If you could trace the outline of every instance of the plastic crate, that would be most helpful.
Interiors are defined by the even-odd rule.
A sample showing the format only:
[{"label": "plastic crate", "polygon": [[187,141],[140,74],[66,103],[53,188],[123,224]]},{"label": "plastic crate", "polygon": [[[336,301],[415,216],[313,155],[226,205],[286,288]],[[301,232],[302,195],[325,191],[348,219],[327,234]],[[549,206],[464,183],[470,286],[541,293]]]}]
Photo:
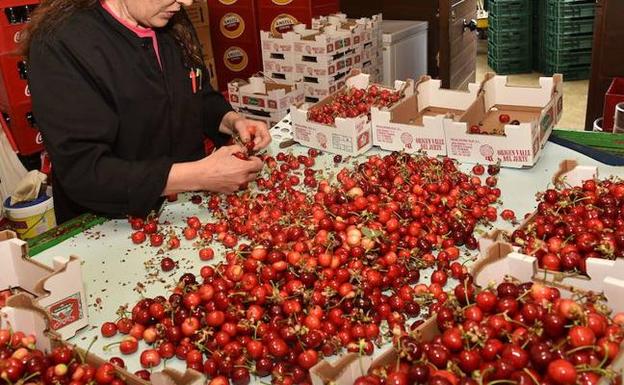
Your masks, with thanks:
[{"label": "plastic crate", "polygon": [[488,55],[498,60],[500,58],[506,58],[527,57],[531,58],[532,50],[532,46],[528,40],[519,39],[514,42],[502,45],[493,44],[492,42],[488,42]]},{"label": "plastic crate", "polygon": [[510,44],[517,45],[519,40],[519,36],[528,38],[534,35],[531,28],[526,26],[521,28],[510,30],[512,29],[505,29],[497,31],[495,30],[488,30],[488,42],[491,42],[499,46]]},{"label": "plastic crate", "polygon": [[525,14],[530,15],[532,12],[532,0],[488,0],[488,7],[489,11],[492,15],[496,17],[505,16],[513,16]]},{"label": "plastic crate", "polygon": [[561,19],[546,17],[540,19],[542,30],[546,33],[550,33],[562,35],[576,34],[589,33],[593,33],[594,23],[594,17],[587,18],[571,19]]},{"label": "plastic crate", "polygon": [[532,17],[528,13],[524,15],[517,15],[496,17],[491,14],[489,16],[489,29],[494,31],[513,30],[524,28],[532,28]]},{"label": "plastic crate", "polygon": [[547,34],[544,40],[546,49],[561,51],[570,50],[574,50],[591,49],[593,42],[593,34],[565,35]]},{"label": "plastic crate", "polygon": [[488,65],[498,74],[514,74],[531,72],[531,68],[532,60],[530,56],[511,58],[495,58],[488,54]]},{"label": "plastic crate", "polygon": [[551,76],[556,73],[563,74],[564,81],[577,80],[582,80],[589,79],[591,73],[591,69],[590,65],[563,65],[556,63],[549,62],[545,62],[544,67],[541,72],[547,76]]},{"label": "plastic crate", "polygon": [[549,18],[574,18],[593,17],[595,13],[595,2],[593,1],[589,2],[585,0],[584,2],[576,2],[570,3],[562,2],[559,0],[547,0],[547,14]]},{"label": "plastic crate", "polygon": [[576,50],[566,51],[560,51],[548,49],[545,52],[546,61],[547,61],[561,65],[579,65],[583,64],[587,65],[591,64],[591,49]]}]

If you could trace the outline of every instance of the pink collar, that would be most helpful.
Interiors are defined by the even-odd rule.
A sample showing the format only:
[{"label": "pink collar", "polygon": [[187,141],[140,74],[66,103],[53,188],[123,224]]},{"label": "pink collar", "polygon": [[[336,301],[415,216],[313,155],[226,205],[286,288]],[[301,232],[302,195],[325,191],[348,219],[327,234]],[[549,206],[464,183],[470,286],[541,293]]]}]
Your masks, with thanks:
[{"label": "pink collar", "polygon": [[160,55],[156,34],[154,30],[150,28],[145,28],[137,25],[135,26],[129,23],[128,21],[121,18],[113,11],[105,1],[106,0],[101,0],[100,3],[101,5],[107,12],[128,29],[136,34],[139,38],[144,38],[148,37],[152,39],[153,45],[159,64],[162,70],[162,65]]}]

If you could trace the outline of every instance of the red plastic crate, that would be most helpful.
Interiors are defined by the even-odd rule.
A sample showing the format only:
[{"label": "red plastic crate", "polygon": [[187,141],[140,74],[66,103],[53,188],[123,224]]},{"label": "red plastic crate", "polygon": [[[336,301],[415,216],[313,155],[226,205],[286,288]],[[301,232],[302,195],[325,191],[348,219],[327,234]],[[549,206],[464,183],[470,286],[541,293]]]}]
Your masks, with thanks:
[{"label": "red plastic crate", "polygon": [[605,95],[605,99],[603,113],[603,131],[613,131],[615,110],[617,104],[624,101],[624,78],[614,78],[610,86]]},{"label": "red plastic crate", "polygon": [[39,152],[43,150],[43,142],[41,134],[36,127],[36,123],[32,113],[32,106],[30,102],[27,102],[16,105],[12,105],[9,109],[4,110],[1,115],[7,124],[17,148],[18,153],[22,155],[30,155]]},{"label": "red plastic crate", "polygon": [[[21,33],[25,26],[28,20],[26,15],[31,13],[39,2],[36,0],[2,0],[0,3],[0,53],[14,53],[18,51],[21,37]],[[12,18],[14,23],[10,22]]]},{"label": "red plastic crate", "polygon": [[319,16],[323,16],[338,12],[338,6],[330,5],[325,6],[319,6],[303,8],[299,7],[280,7],[276,6],[260,7],[259,12],[260,26],[260,30],[265,31],[270,31],[274,33],[284,33],[292,30],[292,26],[299,23],[306,24],[309,29],[312,18]]},{"label": "red plastic crate", "polygon": [[22,56],[8,54],[0,55],[0,110],[8,110],[10,105],[18,105],[30,101],[30,92],[27,79],[27,75],[26,62]]},{"label": "red plastic crate", "polygon": [[238,79],[245,79],[245,80],[261,70],[261,65],[262,61],[259,54],[258,44],[252,44],[240,41],[233,42],[229,45],[215,45],[215,57],[216,71],[218,76],[219,90],[226,90],[228,82]]},{"label": "red plastic crate", "polygon": [[254,8],[250,8],[239,6],[232,6],[228,7],[220,6],[216,6],[210,9],[210,18],[211,34],[212,40],[215,45],[220,42],[223,44],[228,44],[233,41],[243,41],[251,43],[258,42],[259,37],[257,16]]}]

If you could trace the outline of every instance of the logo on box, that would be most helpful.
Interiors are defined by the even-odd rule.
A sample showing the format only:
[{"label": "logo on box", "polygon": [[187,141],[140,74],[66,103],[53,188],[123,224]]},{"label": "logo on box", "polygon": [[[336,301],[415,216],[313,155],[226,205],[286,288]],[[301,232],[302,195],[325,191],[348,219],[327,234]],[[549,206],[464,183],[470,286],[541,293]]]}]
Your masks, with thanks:
[{"label": "logo on box", "polygon": [[81,302],[80,293],[76,293],[66,298],[49,306],[48,309],[52,319],[50,325],[51,329],[57,330],[83,318],[82,306]]},{"label": "logo on box", "polygon": [[298,20],[294,16],[287,14],[280,14],[274,18],[271,24],[271,30],[273,34],[278,33],[282,34],[293,30],[294,25],[299,24]]},{"label": "logo on box", "polygon": [[227,13],[221,18],[220,25],[220,30],[223,35],[231,39],[234,39],[239,37],[244,33],[245,29],[245,23],[242,17],[235,13]]},{"label": "logo on box", "polygon": [[224,55],[224,63],[228,69],[234,72],[239,72],[244,70],[247,66],[249,62],[248,55],[242,48],[234,46],[227,49]]}]

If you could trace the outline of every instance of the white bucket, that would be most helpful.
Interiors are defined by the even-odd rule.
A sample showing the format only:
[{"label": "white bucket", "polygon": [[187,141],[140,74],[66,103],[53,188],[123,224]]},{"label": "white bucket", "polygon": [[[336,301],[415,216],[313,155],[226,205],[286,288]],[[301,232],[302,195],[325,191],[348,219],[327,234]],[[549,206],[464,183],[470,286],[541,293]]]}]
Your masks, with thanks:
[{"label": "white bucket", "polygon": [[56,222],[54,209],[53,198],[46,194],[34,201],[23,204],[19,204],[12,207],[10,205],[10,198],[7,198],[4,203],[4,213],[9,222],[12,229],[23,239],[27,239],[32,238],[49,230],[56,226]]},{"label": "white bucket", "polygon": [[601,117],[594,121],[593,127],[593,131],[596,132],[603,132],[603,127],[602,129],[603,123],[603,118]]}]

